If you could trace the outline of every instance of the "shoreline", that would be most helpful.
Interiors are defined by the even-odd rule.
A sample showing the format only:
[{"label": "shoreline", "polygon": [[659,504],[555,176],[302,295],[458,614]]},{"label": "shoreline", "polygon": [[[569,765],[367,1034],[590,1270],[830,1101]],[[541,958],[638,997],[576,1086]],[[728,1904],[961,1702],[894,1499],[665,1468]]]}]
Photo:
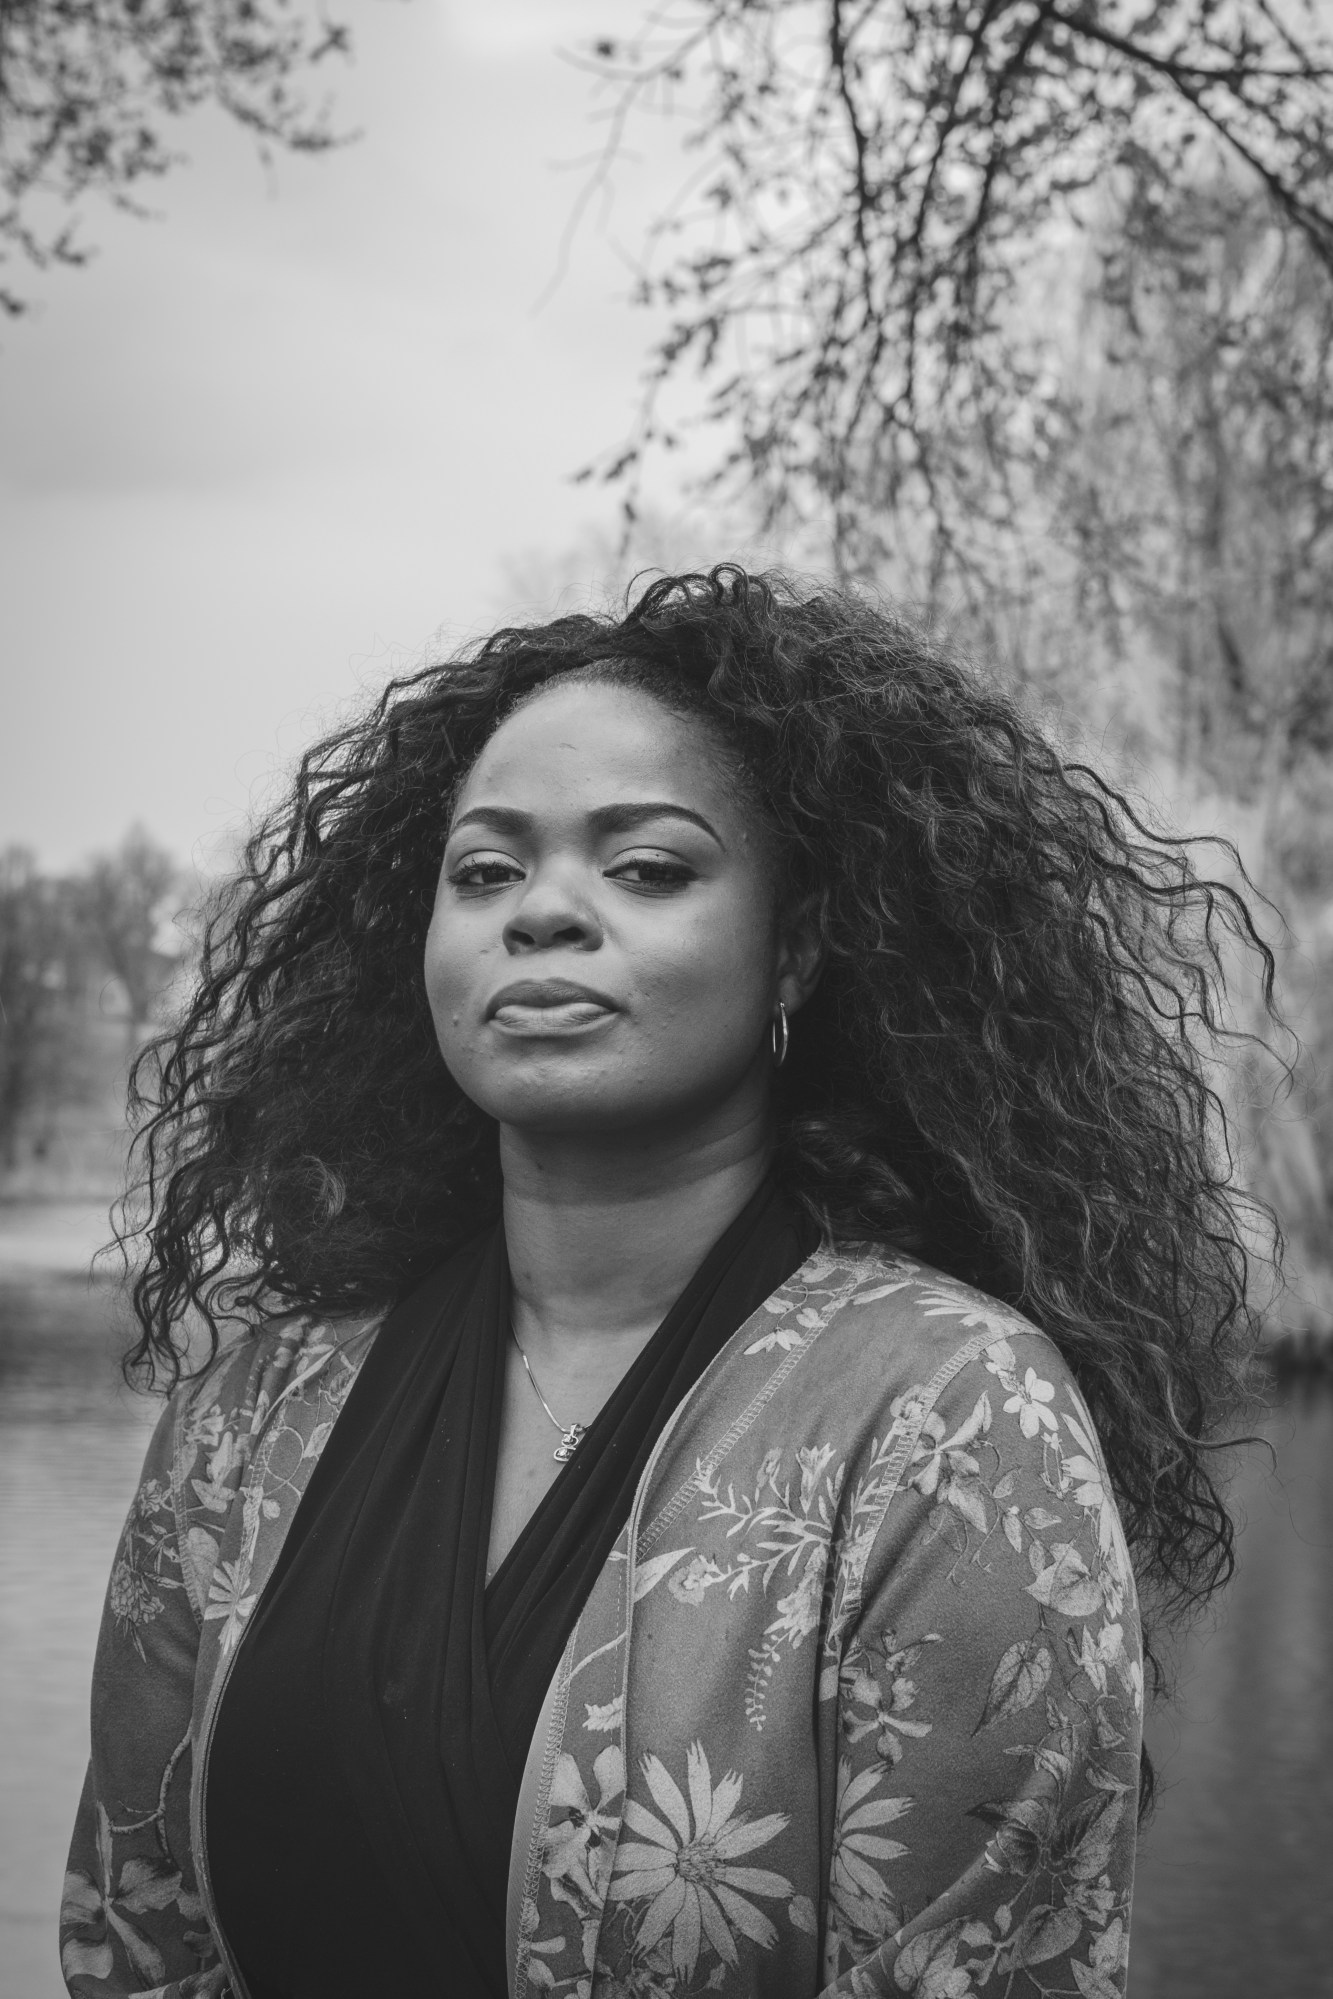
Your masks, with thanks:
[{"label": "shoreline", "polygon": [[116,1195],[0,1198],[0,1278],[67,1277],[83,1276],[99,1283],[119,1276],[119,1260],[101,1254],[114,1244],[107,1212]]}]

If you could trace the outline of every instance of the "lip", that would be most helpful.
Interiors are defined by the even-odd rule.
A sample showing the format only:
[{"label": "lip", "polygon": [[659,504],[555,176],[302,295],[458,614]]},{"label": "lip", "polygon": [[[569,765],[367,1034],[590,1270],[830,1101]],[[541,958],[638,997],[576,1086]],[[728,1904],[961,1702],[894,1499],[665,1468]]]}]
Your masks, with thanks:
[{"label": "lip", "polygon": [[486,1009],[486,1019],[493,1020],[502,1008],[531,1009],[535,1014],[558,1008],[595,1007],[601,1013],[613,1013],[619,1010],[616,1003],[607,995],[587,986],[561,980],[522,980],[505,987],[493,996]]}]

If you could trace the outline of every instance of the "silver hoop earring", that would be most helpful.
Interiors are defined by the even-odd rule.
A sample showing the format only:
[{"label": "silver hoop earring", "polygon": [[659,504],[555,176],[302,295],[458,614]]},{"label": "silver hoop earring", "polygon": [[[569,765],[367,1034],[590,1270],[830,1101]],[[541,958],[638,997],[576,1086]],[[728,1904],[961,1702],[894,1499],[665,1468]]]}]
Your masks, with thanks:
[{"label": "silver hoop earring", "polygon": [[789,1044],[788,1014],[784,1003],[779,999],[771,1025],[771,1043],[774,1069],[781,1069],[787,1057]]}]

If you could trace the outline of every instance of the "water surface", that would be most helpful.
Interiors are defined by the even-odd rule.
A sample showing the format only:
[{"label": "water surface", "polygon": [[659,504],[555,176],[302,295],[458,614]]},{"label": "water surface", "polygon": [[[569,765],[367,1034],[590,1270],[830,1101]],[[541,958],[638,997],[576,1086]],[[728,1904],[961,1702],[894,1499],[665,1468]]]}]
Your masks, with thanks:
[{"label": "water surface", "polygon": [[109,1287],[70,1276],[0,1282],[0,1991],[29,1999],[57,1999],[64,1992],[55,1943],[55,1920],[70,1828],[88,1754],[88,1680],[106,1577],[156,1411],[118,1384],[115,1367],[115,1302]]},{"label": "water surface", "polygon": [[1233,1493],[1241,1524],[1235,1581],[1184,1651],[1174,1708],[1158,1712],[1148,1732],[1161,1780],[1161,1806],[1140,1850],[1131,1953],[1131,1992],[1136,1999],[1322,1999],[1333,1993],[1333,1385],[1289,1389],[1260,1426],[1277,1459],[1249,1452]]}]

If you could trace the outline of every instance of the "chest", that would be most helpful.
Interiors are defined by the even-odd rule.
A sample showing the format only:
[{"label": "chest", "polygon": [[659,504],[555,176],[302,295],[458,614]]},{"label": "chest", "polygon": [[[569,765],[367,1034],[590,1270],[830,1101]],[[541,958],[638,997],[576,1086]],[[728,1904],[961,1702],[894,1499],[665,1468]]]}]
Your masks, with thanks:
[{"label": "chest", "polygon": [[546,1354],[530,1374],[514,1341],[507,1341],[486,1570],[488,1582],[570,1460],[567,1443],[572,1425],[587,1431],[651,1337],[651,1324],[583,1342],[558,1359]]},{"label": "chest", "polygon": [[561,1444],[562,1431],[548,1416],[524,1371],[520,1357],[511,1342],[506,1365],[486,1566],[488,1582],[565,1466],[554,1454]]}]

